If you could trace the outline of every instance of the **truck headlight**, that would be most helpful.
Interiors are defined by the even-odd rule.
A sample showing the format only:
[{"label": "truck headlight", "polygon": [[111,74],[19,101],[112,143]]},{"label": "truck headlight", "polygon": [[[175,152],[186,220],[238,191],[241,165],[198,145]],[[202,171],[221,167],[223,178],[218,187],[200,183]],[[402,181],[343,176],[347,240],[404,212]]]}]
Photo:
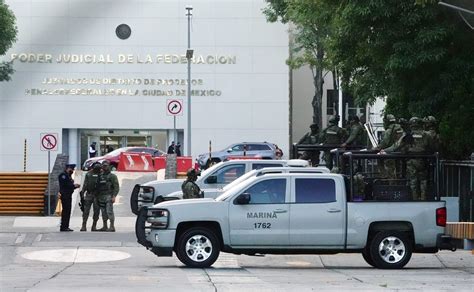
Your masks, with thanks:
[{"label": "truck headlight", "polygon": [[146,221],[151,224],[150,228],[164,229],[168,227],[169,213],[169,211],[164,209],[149,209],[147,212],[147,217]]}]

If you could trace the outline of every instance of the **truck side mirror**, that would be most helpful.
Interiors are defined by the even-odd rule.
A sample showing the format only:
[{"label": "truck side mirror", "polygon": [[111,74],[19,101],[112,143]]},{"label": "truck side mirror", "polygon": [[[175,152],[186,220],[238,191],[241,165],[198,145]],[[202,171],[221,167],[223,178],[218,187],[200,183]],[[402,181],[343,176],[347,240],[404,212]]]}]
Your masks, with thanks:
[{"label": "truck side mirror", "polygon": [[216,184],[217,182],[217,176],[215,175],[210,175],[206,180],[205,182],[208,184]]},{"label": "truck side mirror", "polygon": [[234,203],[240,205],[245,205],[250,203],[250,201],[251,197],[249,193],[242,193],[244,194],[240,194],[235,200]]}]

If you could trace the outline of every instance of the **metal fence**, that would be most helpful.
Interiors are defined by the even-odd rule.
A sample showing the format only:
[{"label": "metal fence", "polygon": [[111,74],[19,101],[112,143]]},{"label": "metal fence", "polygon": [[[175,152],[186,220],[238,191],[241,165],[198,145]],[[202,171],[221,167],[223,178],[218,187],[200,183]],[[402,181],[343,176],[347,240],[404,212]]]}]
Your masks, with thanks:
[{"label": "metal fence", "polygon": [[440,174],[440,190],[441,196],[450,197],[459,197],[459,220],[465,222],[474,222],[474,160],[468,160],[466,161],[441,161]]}]

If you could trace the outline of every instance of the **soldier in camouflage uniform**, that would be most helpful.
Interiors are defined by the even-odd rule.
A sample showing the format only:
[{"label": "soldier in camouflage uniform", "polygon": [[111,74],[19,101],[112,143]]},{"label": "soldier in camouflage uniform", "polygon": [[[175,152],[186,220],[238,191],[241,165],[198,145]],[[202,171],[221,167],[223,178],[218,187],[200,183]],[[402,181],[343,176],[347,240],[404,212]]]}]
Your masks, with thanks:
[{"label": "soldier in camouflage uniform", "polygon": [[[98,183],[98,202],[102,215],[103,223],[103,227],[99,230],[102,231],[115,232],[115,228],[114,223],[115,220],[113,208],[113,204],[117,195],[119,191],[119,185],[118,181],[117,176],[110,171],[110,164],[107,160],[102,163],[102,169],[103,173],[99,176]],[[107,220],[110,220],[110,228],[107,227]]]},{"label": "soldier in camouflage uniform", "polygon": [[[410,134],[405,135],[390,147],[386,149],[387,152],[396,151],[411,154],[425,154],[429,148],[429,138],[427,134],[423,129],[423,125],[422,120],[416,117],[412,117],[409,121],[410,129]],[[426,162],[422,159],[409,159],[407,162],[407,176],[409,180],[409,183],[413,198],[413,200],[426,200],[428,175]]]},{"label": "soldier in camouflage uniform", "polygon": [[[388,114],[384,120],[384,122],[387,126],[381,141],[378,146],[373,149],[375,150],[379,150],[384,154],[388,148],[396,143],[404,134],[403,128],[397,123],[394,115]],[[387,160],[380,164],[380,172],[385,176],[392,179],[397,179],[396,166],[396,161],[391,159]],[[388,151],[393,151],[392,149]]]},{"label": "soldier in camouflage uniform", "polygon": [[[335,116],[331,116],[328,121],[328,126],[321,133],[321,138],[320,142],[326,146],[334,146],[334,148],[339,147],[342,143],[345,138],[345,131],[337,125],[338,120]],[[333,163],[331,155],[329,150],[325,150],[323,156],[327,168],[332,169]]]},{"label": "soldier in camouflage uniform", "polygon": [[80,231],[87,231],[86,227],[91,207],[93,206],[93,222],[92,226],[91,231],[97,231],[97,223],[99,216],[99,211],[100,211],[97,199],[97,184],[99,176],[101,172],[101,163],[97,162],[93,164],[93,165],[91,170],[85,174],[84,186],[80,193],[81,198],[83,201],[83,216],[82,227]]},{"label": "soldier in camouflage uniform", "polygon": [[349,136],[346,140],[341,146],[343,147],[350,146],[366,146],[367,144],[367,136],[358,116],[352,116],[349,118],[350,126]]},{"label": "soldier in camouflage uniform", "polygon": [[197,178],[197,173],[195,169],[194,168],[190,168],[187,172],[187,178],[183,183],[181,187],[183,194],[183,199],[190,199],[201,198],[203,197],[203,193],[195,182]]},{"label": "soldier in camouflage uniform", "polygon": [[423,120],[424,124],[425,132],[428,138],[428,143],[429,147],[427,150],[428,153],[433,154],[439,151],[440,141],[439,136],[437,132],[437,122],[436,118],[432,116],[428,116]]},{"label": "soldier in camouflage uniform", "polygon": [[[299,140],[298,144],[312,145],[320,143],[319,142],[319,128],[317,124],[314,123],[310,125],[310,127],[311,131],[307,133]],[[301,157],[301,159],[308,160],[310,160],[312,166],[318,166],[319,164],[320,151],[305,151]]]}]

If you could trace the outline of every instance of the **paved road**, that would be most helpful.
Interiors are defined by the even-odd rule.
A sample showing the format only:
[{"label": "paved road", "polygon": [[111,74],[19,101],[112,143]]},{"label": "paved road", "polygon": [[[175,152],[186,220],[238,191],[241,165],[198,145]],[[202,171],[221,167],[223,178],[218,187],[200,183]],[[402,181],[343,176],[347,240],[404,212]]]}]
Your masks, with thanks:
[{"label": "paved road", "polygon": [[[62,233],[58,232],[59,219],[55,217],[0,217],[0,291],[131,291],[135,290],[160,291],[309,291],[331,290],[390,291],[404,290],[474,291],[474,257],[469,251],[441,252],[435,255],[416,254],[404,270],[379,270],[369,267],[359,254],[292,256],[270,255],[257,257],[222,254],[211,269],[186,269],[175,257],[159,258],[137,244],[133,230],[134,218],[128,209],[128,195],[136,180],[130,177],[122,179],[121,205],[116,205],[117,215],[117,233],[100,233],[82,232]],[[80,225],[80,212],[74,211],[71,227],[78,230]]]}]

